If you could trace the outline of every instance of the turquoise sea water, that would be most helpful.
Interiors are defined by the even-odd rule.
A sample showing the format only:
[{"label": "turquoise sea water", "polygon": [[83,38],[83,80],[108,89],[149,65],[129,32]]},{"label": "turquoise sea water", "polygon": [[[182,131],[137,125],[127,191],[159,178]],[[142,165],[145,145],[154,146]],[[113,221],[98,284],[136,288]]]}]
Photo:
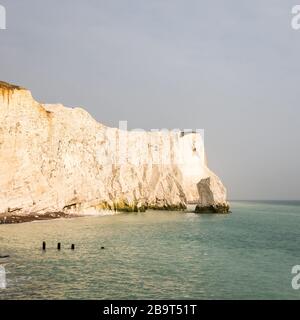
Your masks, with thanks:
[{"label": "turquoise sea water", "polygon": [[[100,217],[88,217],[65,220],[57,220],[0,226],[0,255],[9,254],[10,258],[0,260],[0,264],[5,265],[7,282],[7,288],[0,291],[0,299],[281,299],[300,299],[300,290],[292,290],[291,281],[293,276],[290,271],[294,265],[300,264],[300,202],[232,202],[232,213],[228,215],[197,215],[191,212],[151,212]],[[47,241],[47,252],[41,252],[41,245],[43,240]],[[58,241],[62,243],[62,249],[59,253],[55,248]],[[77,246],[74,252],[69,249],[72,242]]]}]

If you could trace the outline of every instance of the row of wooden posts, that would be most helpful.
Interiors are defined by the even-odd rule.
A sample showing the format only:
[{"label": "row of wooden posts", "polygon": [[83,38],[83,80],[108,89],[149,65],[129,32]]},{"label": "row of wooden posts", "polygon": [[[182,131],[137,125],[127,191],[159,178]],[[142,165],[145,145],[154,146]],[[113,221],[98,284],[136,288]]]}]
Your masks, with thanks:
[{"label": "row of wooden posts", "polygon": [[[46,249],[46,243],[47,242],[43,241],[42,246],[43,251],[47,250]],[[57,243],[57,250],[61,250],[61,243],[59,243],[61,242]],[[71,250],[75,250],[75,244],[71,244]],[[102,250],[106,248],[102,246],[101,249]]]},{"label": "row of wooden posts", "polygon": [[[46,242],[44,241],[42,245],[42,248],[44,252],[46,249]],[[57,243],[57,250],[61,250],[61,243],[59,243],[61,242]],[[75,244],[71,244],[71,250],[75,250]]]}]

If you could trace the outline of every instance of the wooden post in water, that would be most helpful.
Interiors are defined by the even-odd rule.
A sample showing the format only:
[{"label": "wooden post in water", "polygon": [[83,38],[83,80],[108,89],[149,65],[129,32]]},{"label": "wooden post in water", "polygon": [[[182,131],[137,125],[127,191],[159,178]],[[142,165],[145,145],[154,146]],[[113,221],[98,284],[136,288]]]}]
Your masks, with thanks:
[{"label": "wooden post in water", "polygon": [[71,246],[71,250],[74,250],[75,249],[75,245],[73,243]]},{"label": "wooden post in water", "polygon": [[44,240],[42,246],[43,251],[47,250],[46,249],[46,242]]},{"label": "wooden post in water", "polygon": [[61,250],[61,243],[58,243],[57,246],[57,250]]}]

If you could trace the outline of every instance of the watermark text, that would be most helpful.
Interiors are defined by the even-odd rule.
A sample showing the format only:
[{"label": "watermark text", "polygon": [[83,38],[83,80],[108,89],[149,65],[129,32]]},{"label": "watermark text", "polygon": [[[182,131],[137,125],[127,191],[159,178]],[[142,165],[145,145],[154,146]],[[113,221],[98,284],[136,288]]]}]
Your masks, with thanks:
[{"label": "watermark text", "polygon": [[0,5],[0,30],[5,30],[6,28],[6,10],[4,6],[2,5]]},{"label": "watermark text", "polygon": [[291,12],[293,16],[291,22],[291,27],[295,30],[300,30],[300,5],[296,5],[292,8],[292,10]]},{"label": "watermark text", "polygon": [[6,272],[5,267],[0,265],[0,290],[2,289],[6,289]]}]

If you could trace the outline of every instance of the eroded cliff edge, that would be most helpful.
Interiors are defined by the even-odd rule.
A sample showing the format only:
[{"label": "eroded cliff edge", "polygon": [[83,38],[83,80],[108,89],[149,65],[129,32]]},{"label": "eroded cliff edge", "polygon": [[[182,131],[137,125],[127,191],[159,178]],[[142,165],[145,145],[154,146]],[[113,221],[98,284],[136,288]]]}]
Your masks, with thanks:
[{"label": "eroded cliff edge", "polygon": [[[34,100],[30,92],[22,87],[0,82],[0,214],[26,215],[45,214],[58,212],[68,214],[106,210],[129,211],[143,211],[147,208],[165,210],[184,210],[188,202],[199,203],[198,208],[222,205],[226,204],[226,190],[219,179],[208,169],[205,159],[204,147],[201,135],[197,133],[183,134],[179,132],[130,132],[104,126],[96,121],[82,108],[68,108],[59,104],[53,105],[41,104]],[[206,179],[210,181],[203,189],[200,182]]]}]

